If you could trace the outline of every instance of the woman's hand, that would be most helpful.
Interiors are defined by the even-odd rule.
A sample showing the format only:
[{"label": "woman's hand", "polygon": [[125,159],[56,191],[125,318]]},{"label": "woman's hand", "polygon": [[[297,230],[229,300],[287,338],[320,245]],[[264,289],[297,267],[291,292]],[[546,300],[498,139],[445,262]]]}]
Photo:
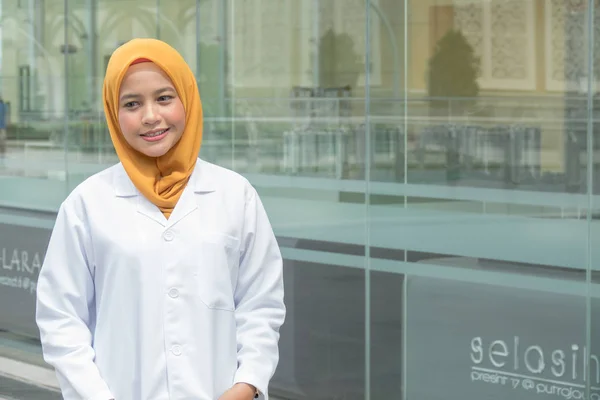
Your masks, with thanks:
[{"label": "woman's hand", "polygon": [[223,394],[218,400],[253,400],[256,392],[256,390],[252,385],[244,383],[237,383]]}]

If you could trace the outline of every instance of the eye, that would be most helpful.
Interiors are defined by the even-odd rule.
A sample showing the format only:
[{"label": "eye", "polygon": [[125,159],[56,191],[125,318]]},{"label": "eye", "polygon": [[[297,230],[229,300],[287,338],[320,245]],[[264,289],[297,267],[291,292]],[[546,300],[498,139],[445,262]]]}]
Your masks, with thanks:
[{"label": "eye", "polygon": [[166,102],[173,99],[173,96],[169,95],[163,95],[158,98],[159,103],[160,102]]},{"label": "eye", "polygon": [[124,107],[127,108],[133,108],[138,105],[140,104],[136,101],[130,101],[132,102],[128,102],[124,104]]}]

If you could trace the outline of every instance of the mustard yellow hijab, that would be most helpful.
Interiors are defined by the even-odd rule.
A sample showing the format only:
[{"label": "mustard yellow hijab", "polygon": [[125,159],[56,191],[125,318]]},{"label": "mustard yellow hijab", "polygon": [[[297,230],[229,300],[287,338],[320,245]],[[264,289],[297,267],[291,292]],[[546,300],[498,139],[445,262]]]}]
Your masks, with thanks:
[{"label": "mustard yellow hijab", "polygon": [[[109,61],[103,87],[103,97],[104,109],[109,130],[116,152],[128,175],[139,191],[162,211],[166,218],[169,218],[186,185],[195,165],[202,142],[203,114],[200,96],[194,74],[180,54],[173,48],[164,42],[154,39],[133,39],[115,50]],[[121,131],[118,118],[120,86],[127,71],[131,64],[140,59],[145,59],[154,63],[163,70],[172,81],[185,109],[185,129],[180,139],[165,155],[155,158],[147,156],[133,149],[126,141]]]}]

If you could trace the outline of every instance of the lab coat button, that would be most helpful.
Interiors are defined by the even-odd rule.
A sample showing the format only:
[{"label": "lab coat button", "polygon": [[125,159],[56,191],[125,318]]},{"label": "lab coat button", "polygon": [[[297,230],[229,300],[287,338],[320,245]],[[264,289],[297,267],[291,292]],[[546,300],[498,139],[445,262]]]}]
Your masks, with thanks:
[{"label": "lab coat button", "polygon": [[182,349],[180,345],[174,345],[171,350],[174,355],[176,356],[180,356],[182,353]]},{"label": "lab coat button", "polygon": [[177,298],[179,295],[179,291],[177,289],[173,288],[169,290],[169,293],[168,293],[171,298]]},{"label": "lab coat button", "polygon": [[172,231],[166,231],[163,236],[164,240],[168,241],[172,241],[174,237],[174,235]]}]

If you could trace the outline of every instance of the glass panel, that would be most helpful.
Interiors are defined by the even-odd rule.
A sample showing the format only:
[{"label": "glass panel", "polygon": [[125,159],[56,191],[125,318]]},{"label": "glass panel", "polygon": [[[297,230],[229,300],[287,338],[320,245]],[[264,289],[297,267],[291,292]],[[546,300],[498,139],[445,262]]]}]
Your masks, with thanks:
[{"label": "glass panel", "polygon": [[39,344],[35,339],[38,335],[34,320],[37,275],[44,255],[54,217],[53,213],[67,194],[65,182],[65,153],[61,139],[66,120],[65,71],[65,29],[64,6],[63,0],[21,1],[0,1],[0,77],[0,224],[0,340],[0,397],[53,399],[58,399],[57,394],[5,377],[19,375],[23,380],[34,376],[30,368],[25,374],[15,366],[14,359],[36,366],[43,365]]},{"label": "glass panel", "polygon": [[410,0],[408,25],[407,138],[407,185],[394,187],[372,182],[373,196],[394,192],[398,200],[406,199],[405,207],[372,205],[393,225],[384,230],[373,224],[373,243],[386,249],[372,259],[373,268],[406,274],[406,394],[408,398],[548,398],[553,397],[582,398],[587,384],[585,362],[588,355],[587,326],[588,223],[585,216],[589,214],[586,179],[587,153],[587,92],[582,85],[587,75],[587,12],[583,1],[475,0],[441,2]]},{"label": "glass panel", "polygon": [[[588,358],[587,378],[590,388],[590,399],[600,399],[600,341],[597,336],[600,331],[600,319],[597,314],[600,307],[598,284],[598,262],[596,244],[598,240],[597,219],[597,209],[600,205],[598,194],[600,190],[599,186],[598,151],[600,147],[600,132],[599,128],[600,104],[598,100],[600,56],[600,4],[594,1],[594,8],[586,11],[586,7],[580,6],[577,12],[578,18],[587,18],[585,41],[579,40],[581,28],[572,23],[566,31],[570,38],[572,43],[578,47],[586,46],[586,56],[587,68],[580,67],[581,61],[574,64],[569,70],[573,74],[577,65],[579,71],[583,70],[587,72],[584,76],[583,82],[584,90],[588,95],[587,107],[591,114],[587,122],[587,135],[585,139],[586,143],[581,143],[584,138],[580,134],[577,141],[572,141],[569,147],[571,151],[572,168],[581,174],[578,177],[582,183],[579,188],[591,195],[589,199],[591,211],[585,215],[590,226],[590,234],[587,244],[587,255],[590,265],[589,277],[591,287],[589,293],[588,313],[590,320],[590,329],[586,354]],[[581,148],[587,149],[582,153]]]},{"label": "glass panel", "polygon": [[356,146],[355,136],[364,140],[365,22],[365,2],[361,0],[336,1],[328,0],[293,2],[274,0],[237,0],[227,2],[227,50],[227,89],[230,100],[227,123],[234,150],[231,165],[221,158],[218,162],[245,175],[257,189],[271,219],[285,259],[287,319],[282,331],[280,364],[272,383],[272,395],[276,397],[326,399],[334,398],[361,399],[365,396],[365,355],[364,200],[354,194],[364,192],[364,165],[354,161],[363,157],[363,149]]},{"label": "glass panel", "polygon": [[[364,149],[364,158],[369,177],[368,196],[369,252],[370,260],[368,274],[369,290],[367,299],[369,346],[369,399],[392,398],[403,398],[406,385],[404,363],[405,359],[404,344],[406,329],[404,310],[407,280],[405,271],[383,269],[375,262],[385,253],[399,263],[405,260],[403,250],[388,246],[390,242],[396,243],[395,236],[399,226],[398,216],[403,212],[405,197],[394,192],[405,183],[406,174],[405,157],[406,125],[405,110],[407,47],[405,33],[406,8],[403,2],[390,2],[378,0],[369,2],[369,24],[367,56],[365,60],[371,73],[365,81],[366,93],[369,105],[367,144]],[[386,189],[377,186],[377,182],[385,182]]]},{"label": "glass panel", "polygon": [[[57,134],[64,126],[64,104],[65,98],[61,83],[64,79],[64,58],[60,47],[64,40],[64,18],[59,17],[63,10],[63,3],[59,0],[49,0],[42,4],[31,1],[1,2],[2,13],[1,44],[2,73],[0,101],[0,178],[2,185],[0,192],[0,202],[5,206],[44,209],[58,204],[65,195],[65,186],[60,184],[61,176],[60,170],[64,171],[64,153]],[[45,193],[44,199],[31,194],[39,188]]]},{"label": "glass panel", "polygon": [[233,138],[237,131],[235,123],[228,118],[233,102],[231,98],[234,91],[230,84],[230,66],[234,61],[235,54],[231,49],[232,40],[230,30],[234,28],[227,25],[231,17],[232,10],[225,1],[198,1],[198,12],[194,15],[197,22],[196,28],[199,34],[196,63],[198,84],[199,86],[205,120],[201,156],[204,160],[228,167],[233,167],[233,156],[235,148]]},{"label": "glass panel", "polygon": [[106,12],[110,9],[109,5],[87,0],[72,0],[67,3],[68,49],[66,56],[68,78],[65,83],[68,102],[68,124],[59,131],[60,141],[64,148],[66,159],[63,175],[69,192],[88,177],[115,162],[116,158],[112,152],[110,140],[103,118],[102,103],[102,84],[105,67],[101,56],[105,51],[105,47],[100,44],[99,34],[102,34],[106,23]]}]

